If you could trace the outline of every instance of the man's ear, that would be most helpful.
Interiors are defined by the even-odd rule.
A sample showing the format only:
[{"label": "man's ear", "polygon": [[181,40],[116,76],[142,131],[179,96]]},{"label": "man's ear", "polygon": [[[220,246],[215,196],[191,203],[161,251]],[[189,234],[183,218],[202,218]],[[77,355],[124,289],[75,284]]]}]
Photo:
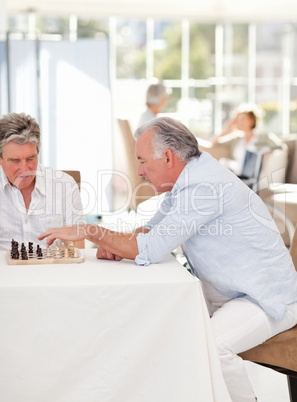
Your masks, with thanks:
[{"label": "man's ear", "polygon": [[164,157],[165,163],[166,163],[168,167],[172,167],[173,165],[173,153],[170,149],[166,149],[164,153]]}]

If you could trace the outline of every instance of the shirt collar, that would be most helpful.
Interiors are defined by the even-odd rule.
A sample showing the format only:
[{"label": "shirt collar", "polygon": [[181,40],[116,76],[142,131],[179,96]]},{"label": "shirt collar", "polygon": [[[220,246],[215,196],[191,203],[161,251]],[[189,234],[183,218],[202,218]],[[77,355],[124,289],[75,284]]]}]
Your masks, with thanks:
[{"label": "shirt collar", "polygon": [[0,184],[3,190],[4,191],[7,186],[11,188],[12,187],[8,179],[7,178],[7,177],[2,168],[2,166],[0,166]]},{"label": "shirt collar", "polygon": [[[41,165],[38,164],[36,172],[36,178],[35,189],[41,193],[41,194],[45,195],[45,168]],[[2,168],[2,166],[0,166],[0,185],[4,191],[6,187],[12,188],[16,187],[12,186]]]},{"label": "shirt collar", "polygon": [[170,193],[172,195],[174,195],[181,191],[183,188],[188,187],[190,183],[189,182],[190,178],[189,176],[189,172],[193,166],[197,163],[202,156],[204,154],[202,154],[198,157],[196,157],[189,161],[185,166],[174,185]]}]

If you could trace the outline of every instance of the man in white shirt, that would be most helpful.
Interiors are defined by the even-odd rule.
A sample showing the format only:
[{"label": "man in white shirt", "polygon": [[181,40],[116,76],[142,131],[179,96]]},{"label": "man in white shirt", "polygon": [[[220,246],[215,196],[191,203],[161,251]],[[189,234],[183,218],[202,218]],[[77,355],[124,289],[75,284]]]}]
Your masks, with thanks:
[{"label": "man in white shirt", "polygon": [[193,274],[200,279],[211,318],[211,322],[217,345],[224,377],[233,402],[255,402],[256,398],[242,359],[238,354],[259,344],[271,337],[296,325],[297,321],[297,275],[292,260],[276,226],[262,200],[235,175],[219,163],[207,153],[199,151],[196,138],[184,125],[170,118],[157,118],[136,130],[136,155],[139,161],[138,174],[144,177],[159,192],[167,192],[158,212],[148,223],[134,234],[118,233],[96,225],[85,225],[47,230],[40,238],[48,237],[47,243],[51,244],[55,239],[72,240],[87,239],[98,245],[97,257],[118,260],[122,258],[134,259],[138,265],[147,265],[160,262],[180,244]]},{"label": "man in white shirt", "polygon": [[[25,244],[29,242],[43,244],[37,238],[41,231],[60,225],[72,225],[78,223],[86,223],[83,215],[78,186],[72,177],[64,173],[39,165],[38,160],[40,145],[40,127],[34,118],[23,113],[11,113],[0,117],[0,245],[0,249],[11,249],[11,239]],[[85,241],[80,241],[76,246],[83,247]]]}]

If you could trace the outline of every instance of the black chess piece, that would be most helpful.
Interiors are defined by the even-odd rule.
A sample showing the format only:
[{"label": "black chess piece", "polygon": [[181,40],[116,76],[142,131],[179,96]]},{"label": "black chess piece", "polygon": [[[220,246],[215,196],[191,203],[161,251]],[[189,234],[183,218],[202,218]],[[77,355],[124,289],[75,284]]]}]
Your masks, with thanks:
[{"label": "black chess piece", "polygon": [[18,246],[18,242],[13,239],[12,238],[11,245],[11,258],[14,259],[19,259],[19,253]]},{"label": "black chess piece", "polygon": [[33,246],[33,242],[28,242],[28,249],[29,257],[32,258],[33,258],[33,252],[34,254]]},{"label": "black chess piece", "polygon": [[39,259],[43,258],[43,254],[42,250],[38,244],[37,246],[37,251],[36,249],[37,254],[37,258]]}]

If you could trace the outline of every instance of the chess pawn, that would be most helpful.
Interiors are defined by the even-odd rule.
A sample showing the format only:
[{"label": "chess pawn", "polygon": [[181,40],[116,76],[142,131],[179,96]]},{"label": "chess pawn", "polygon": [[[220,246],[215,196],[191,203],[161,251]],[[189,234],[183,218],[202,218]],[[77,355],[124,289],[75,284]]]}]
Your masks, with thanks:
[{"label": "chess pawn", "polygon": [[68,248],[65,248],[64,253],[64,258],[69,258]]},{"label": "chess pawn", "polygon": [[73,241],[70,241],[68,245],[68,249],[70,258],[73,258],[74,252],[74,246]]},{"label": "chess pawn", "polygon": [[74,249],[74,258],[78,258],[79,256],[78,249],[76,246]]},{"label": "chess pawn", "polygon": [[65,245],[63,241],[61,244],[61,253],[62,257],[65,257]]},{"label": "chess pawn", "polygon": [[55,242],[55,258],[58,258],[56,259],[60,258],[60,252],[58,244],[58,242]]},{"label": "chess pawn", "polygon": [[47,258],[51,258],[51,253],[49,245],[47,245],[46,250],[46,256]]}]

